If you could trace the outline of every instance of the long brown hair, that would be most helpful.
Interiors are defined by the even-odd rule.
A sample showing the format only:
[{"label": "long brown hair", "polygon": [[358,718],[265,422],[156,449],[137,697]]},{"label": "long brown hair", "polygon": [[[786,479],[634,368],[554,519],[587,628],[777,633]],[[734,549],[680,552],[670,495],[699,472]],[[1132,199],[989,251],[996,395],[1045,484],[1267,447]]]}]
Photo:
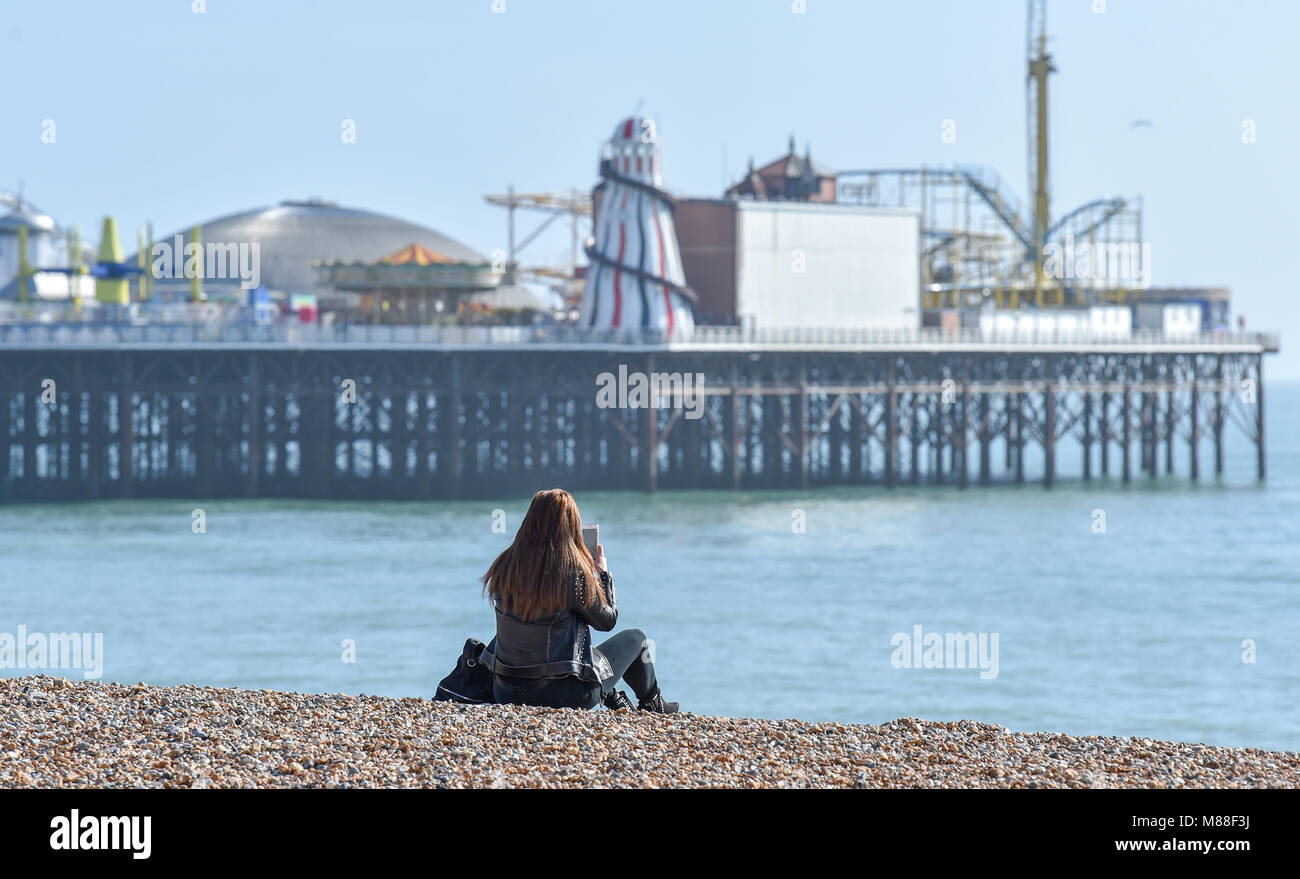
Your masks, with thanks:
[{"label": "long brown hair", "polygon": [[537,619],[556,613],[567,606],[570,578],[575,570],[583,575],[587,584],[586,597],[588,605],[602,606],[606,599],[592,556],[582,541],[580,513],[576,502],[570,493],[559,488],[536,492],[511,545],[496,558],[482,578],[484,590],[502,608],[523,619]]}]

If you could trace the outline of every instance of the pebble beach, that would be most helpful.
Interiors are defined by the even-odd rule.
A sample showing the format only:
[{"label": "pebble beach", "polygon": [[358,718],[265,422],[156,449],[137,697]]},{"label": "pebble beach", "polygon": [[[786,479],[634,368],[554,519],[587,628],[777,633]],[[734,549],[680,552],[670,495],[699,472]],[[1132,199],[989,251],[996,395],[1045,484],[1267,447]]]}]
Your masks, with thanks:
[{"label": "pebble beach", "polygon": [[309,694],[186,686],[119,685],[38,676],[0,679],[0,788],[299,788],[838,787],[1005,788],[1244,788],[1300,786],[1300,754],[1132,738],[1010,732],[1003,727],[965,720],[943,722],[902,719],[876,726],[701,716],[461,705],[415,698]]}]

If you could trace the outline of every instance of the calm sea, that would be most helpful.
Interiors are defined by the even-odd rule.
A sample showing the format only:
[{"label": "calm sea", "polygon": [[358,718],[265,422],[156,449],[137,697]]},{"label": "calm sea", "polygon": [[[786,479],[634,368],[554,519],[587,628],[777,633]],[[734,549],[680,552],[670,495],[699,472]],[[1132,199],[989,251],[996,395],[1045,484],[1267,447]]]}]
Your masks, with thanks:
[{"label": "calm sea", "polygon": [[[1185,442],[1177,448],[1178,476],[1124,486],[1116,480],[1042,487],[842,489],[796,493],[583,494],[579,498],[586,521],[598,521],[619,589],[622,625],[642,628],[653,639],[665,695],[698,713],[875,723],[903,716],[997,722],[1013,729],[1144,736],[1285,749],[1300,749],[1300,386],[1271,385],[1268,392],[1270,478],[1255,483],[1253,448],[1232,428],[1225,479],[1188,480]],[[105,680],[428,697],[470,634],[488,640],[494,621],[476,580],[520,523],[525,497],[489,503],[112,502],[0,507],[0,632],[103,632]],[[972,668],[897,668],[896,635],[916,632],[997,636],[996,678]],[[1079,472],[1077,448],[1062,446],[1061,470]],[[195,507],[206,512],[206,534],[190,530]],[[493,533],[494,509],[503,510],[509,534]],[[344,641],[355,643],[355,662],[344,662]],[[1202,472],[1214,465],[1208,443],[1202,451]]]}]

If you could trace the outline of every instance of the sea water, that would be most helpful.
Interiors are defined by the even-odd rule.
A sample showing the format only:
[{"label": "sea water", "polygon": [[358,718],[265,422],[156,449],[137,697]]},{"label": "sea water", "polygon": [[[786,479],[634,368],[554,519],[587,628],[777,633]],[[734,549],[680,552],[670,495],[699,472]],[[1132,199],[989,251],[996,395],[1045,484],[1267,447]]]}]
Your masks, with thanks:
[{"label": "sea water", "polygon": [[[1189,481],[1186,441],[1177,441],[1176,474],[1152,480],[1136,471],[1130,486],[1118,481],[1118,450],[1112,449],[1112,478],[1081,483],[1078,448],[1063,444],[1059,456],[1065,481],[1046,491],[1031,459],[1026,486],[854,488],[783,492],[584,493],[578,497],[584,520],[599,522],[620,603],[619,627],[639,627],[650,637],[664,694],[695,713],[873,723],[908,716],[939,720],[969,718],[1022,730],[1140,736],[1286,749],[1300,749],[1300,386],[1268,387],[1268,477],[1257,483],[1253,447],[1230,426],[1226,476],[1214,478],[1212,449],[1202,446],[1200,482]],[[0,508],[0,631],[102,634],[102,680],[429,697],[469,635],[489,640],[494,622],[477,580],[518,526],[528,500],[400,503],[162,500],[23,505]],[[973,650],[963,660],[949,645],[983,647]],[[51,669],[77,681],[85,671]]]}]

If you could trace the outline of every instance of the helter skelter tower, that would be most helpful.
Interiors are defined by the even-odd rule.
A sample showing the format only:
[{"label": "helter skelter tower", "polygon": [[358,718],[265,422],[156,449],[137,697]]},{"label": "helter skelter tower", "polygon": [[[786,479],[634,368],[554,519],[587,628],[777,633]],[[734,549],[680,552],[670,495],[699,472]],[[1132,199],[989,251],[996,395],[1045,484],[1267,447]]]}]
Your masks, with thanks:
[{"label": "helter skelter tower", "polygon": [[659,331],[672,338],[688,338],[694,329],[693,305],[696,295],[687,287],[673,221],[674,200],[662,188],[661,153],[653,121],[635,115],[621,122],[604,148],[600,165],[599,204],[593,242],[585,249],[590,263],[581,313],[583,327],[630,332]]}]

